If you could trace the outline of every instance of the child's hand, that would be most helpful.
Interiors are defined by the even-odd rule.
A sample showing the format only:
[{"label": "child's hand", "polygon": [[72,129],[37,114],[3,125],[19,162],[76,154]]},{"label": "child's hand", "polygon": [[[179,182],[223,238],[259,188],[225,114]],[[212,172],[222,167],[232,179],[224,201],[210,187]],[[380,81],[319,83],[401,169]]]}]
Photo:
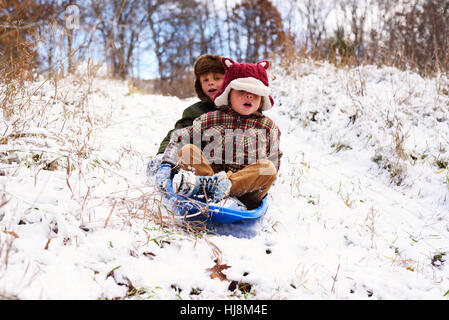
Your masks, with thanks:
[{"label": "child's hand", "polygon": [[157,155],[154,158],[149,161],[147,165],[146,172],[147,177],[151,177],[155,175],[157,172],[160,166],[163,155],[162,153]]},{"label": "child's hand", "polygon": [[170,178],[171,174],[171,165],[166,163],[162,163],[164,164],[161,164],[155,176],[155,183],[156,187],[162,190],[165,190],[167,183]]}]

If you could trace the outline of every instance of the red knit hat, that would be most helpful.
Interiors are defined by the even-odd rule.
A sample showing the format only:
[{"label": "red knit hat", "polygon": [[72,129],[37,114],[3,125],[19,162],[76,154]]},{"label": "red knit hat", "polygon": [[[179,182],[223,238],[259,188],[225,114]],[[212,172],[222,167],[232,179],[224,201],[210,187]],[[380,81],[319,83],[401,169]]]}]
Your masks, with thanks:
[{"label": "red knit hat", "polygon": [[257,63],[258,64],[242,63],[237,63],[228,58],[221,58],[222,62],[226,71],[221,89],[219,91],[214,98],[214,102],[217,107],[220,106],[228,105],[229,99],[229,94],[231,89],[248,91],[249,92],[261,96],[263,101],[261,108],[262,111],[270,109],[274,105],[274,101],[270,94],[270,92],[268,77],[266,70],[269,66],[269,62],[265,60]]}]

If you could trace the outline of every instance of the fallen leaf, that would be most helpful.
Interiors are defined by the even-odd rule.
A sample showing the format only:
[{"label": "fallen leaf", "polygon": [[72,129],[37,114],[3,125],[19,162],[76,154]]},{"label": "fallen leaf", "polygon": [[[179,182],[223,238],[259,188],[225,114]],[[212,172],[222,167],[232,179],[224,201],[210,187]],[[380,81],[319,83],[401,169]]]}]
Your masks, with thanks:
[{"label": "fallen leaf", "polygon": [[211,273],[210,278],[211,276],[211,279],[219,278],[222,281],[228,280],[226,276],[222,271],[231,267],[225,264],[216,264],[212,268],[208,268],[205,270]]}]

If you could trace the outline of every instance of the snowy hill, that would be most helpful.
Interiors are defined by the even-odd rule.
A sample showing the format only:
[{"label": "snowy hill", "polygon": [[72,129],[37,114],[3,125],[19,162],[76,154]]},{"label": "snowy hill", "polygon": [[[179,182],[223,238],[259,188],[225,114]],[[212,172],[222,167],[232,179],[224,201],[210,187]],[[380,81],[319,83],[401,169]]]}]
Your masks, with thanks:
[{"label": "snowy hill", "polygon": [[258,222],[214,227],[212,232],[188,232],[160,216],[166,212],[153,185],[145,176],[145,164],[156,152],[160,142],[185,108],[197,100],[141,94],[124,82],[90,78],[67,78],[55,83],[41,81],[27,85],[23,95],[2,111],[0,125],[0,297],[26,299],[399,299],[449,299],[449,269],[447,259],[449,248],[449,81],[444,75],[427,80],[414,73],[370,66],[351,69],[337,69],[331,65],[306,62],[286,70],[274,69],[272,85],[275,107],[266,114],[277,122],[282,132],[281,148],[284,153],[278,179],[270,192],[268,213]]}]

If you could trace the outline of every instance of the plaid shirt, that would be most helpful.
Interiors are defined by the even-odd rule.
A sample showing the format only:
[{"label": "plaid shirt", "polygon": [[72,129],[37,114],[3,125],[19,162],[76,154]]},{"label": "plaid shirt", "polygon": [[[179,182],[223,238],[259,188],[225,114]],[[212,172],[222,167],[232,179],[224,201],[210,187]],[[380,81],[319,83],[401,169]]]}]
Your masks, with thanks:
[{"label": "plaid shirt", "polygon": [[276,124],[269,118],[258,112],[245,116],[239,114],[228,106],[223,109],[206,113],[195,119],[192,126],[187,127],[174,131],[161,161],[176,165],[178,160],[178,152],[182,146],[189,144],[193,144],[201,149],[213,168],[214,172],[225,171],[230,171],[235,172],[261,159],[268,159],[272,161],[278,171],[279,170],[282,153],[279,149],[280,135],[280,131]]}]

